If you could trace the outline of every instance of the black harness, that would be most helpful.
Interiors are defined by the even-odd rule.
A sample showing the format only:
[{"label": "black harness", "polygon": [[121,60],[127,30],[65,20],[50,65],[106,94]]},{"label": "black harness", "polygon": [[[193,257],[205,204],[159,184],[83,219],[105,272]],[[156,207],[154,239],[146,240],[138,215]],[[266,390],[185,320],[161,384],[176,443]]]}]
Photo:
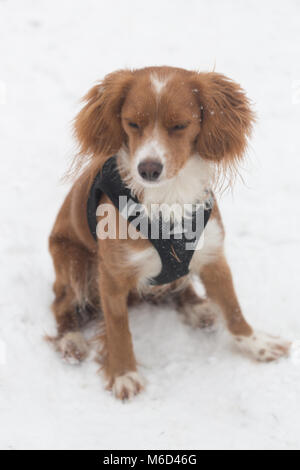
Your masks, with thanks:
[{"label": "black harness", "polygon": [[[208,198],[205,204],[198,205],[197,209],[189,214],[189,218],[183,218],[179,228],[169,221],[165,221],[160,213],[158,217],[150,220],[144,208],[123,181],[118,171],[116,155],[107,160],[102,169],[96,176],[90,191],[87,206],[87,213],[88,223],[91,233],[96,241],[98,240],[97,233],[97,218],[96,213],[102,194],[106,194],[117,209],[142,235],[150,241],[160,256],[162,267],[161,273],[150,281],[152,285],[161,285],[173,282],[189,273],[189,266],[198,242],[210,218],[214,202],[212,193],[208,192]],[[183,229],[187,224],[191,230],[187,236]]]}]

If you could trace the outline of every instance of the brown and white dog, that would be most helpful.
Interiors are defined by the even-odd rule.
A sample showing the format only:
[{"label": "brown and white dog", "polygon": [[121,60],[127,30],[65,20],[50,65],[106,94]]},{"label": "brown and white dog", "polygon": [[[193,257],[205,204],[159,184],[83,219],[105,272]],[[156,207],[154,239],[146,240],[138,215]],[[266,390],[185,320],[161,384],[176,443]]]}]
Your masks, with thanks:
[{"label": "brown and white dog", "polygon": [[[88,346],[80,330],[84,317],[92,316],[94,312],[102,310],[105,322],[105,351],[104,368],[109,385],[115,396],[121,399],[129,398],[141,391],[144,383],[138,371],[128,321],[128,306],[142,298],[144,294],[157,301],[162,300],[171,294],[179,310],[190,324],[201,327],[211,326],[219,309],[223,314],[229,331],[240,350],[258,361],[272,361],[289,354],[289,342],[254,331],[244,318],[234,289],[231,272],[224,254],[224,230],[217,203],[206,228],[202,248],[194,253],[190,267],[191,274],[199,276],[205,288],[207,296],[204,300],[196,294],[189,276],[163,287],[150,287],[147,280],[159,274],[161,267],[160,257],[148,240],[139,238],[93,240],[88,225],[86,211],[87,198],[95,176],[109,157],[116,154],[121,175],[126,183],[145,205],[156,204],[181,205],[204,201],[207,189],[213,188],[220,174],[235,168],[244,155],[254,119],[248,100],[240,86],[224,76],[216,73],[199,73],[171,67],[151,67],[138,70],[121,70],[106,76],[102,82],[92,88],[85,98],[86,103],[75,119],[75,133],[81,149],[76,159],[78,167],[84,167],[62,206],[50,238],[50,250],[53,257],[56,274],[53,309],[57,323],[58,333],[55,343],[65,359],[82,361],[88,353]],[[109,198],[104,195],[100,202],[110,204]]]}]

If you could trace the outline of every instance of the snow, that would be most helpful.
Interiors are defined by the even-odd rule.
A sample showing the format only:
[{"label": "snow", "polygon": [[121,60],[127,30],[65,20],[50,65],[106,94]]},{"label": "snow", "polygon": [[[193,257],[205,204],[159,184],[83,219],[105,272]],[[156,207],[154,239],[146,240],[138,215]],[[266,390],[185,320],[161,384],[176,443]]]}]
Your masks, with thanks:
[{"label": "snow", "polygon": [[[298,0],[240,1],[195,0],[164,2],[76,0],[0,0],[0,156],[1,217],[0,248],[1,263],[0,332],[0,447],[4,449],[114,449],[118,448],[187,449],[300,449],[300,338],[299,285],[300,218],[299,209],[300,29],[299,24],[300,6]],[[166,64],[201,70],[216,69],[240,82],[253,100],[259,118],[247,161],[233,193],[228,192],[222,196],[221,204],[227,230],[227,252],[233,271],[237,289],[247,320],[257,328],[294,341],[292,358],[273,364],[257,364],[240,355],[231,345],[230,338],[221,325],[214,335],[183,325],[173,309],[145,305],[132,311],[130,321],[140,370],[148,381],[146,391],[129,404],[119,403],[106,391],[92,358],[80,366],[65,365],[43,339],[44,333],[55,333],[55,324],[49,308],[52,298],[53,268],[47,250],[47,238],[59,207],[69,187],[60,182],[74,148],[70,123],[79,107],[79,99],[95,81],[114,69]]]}]

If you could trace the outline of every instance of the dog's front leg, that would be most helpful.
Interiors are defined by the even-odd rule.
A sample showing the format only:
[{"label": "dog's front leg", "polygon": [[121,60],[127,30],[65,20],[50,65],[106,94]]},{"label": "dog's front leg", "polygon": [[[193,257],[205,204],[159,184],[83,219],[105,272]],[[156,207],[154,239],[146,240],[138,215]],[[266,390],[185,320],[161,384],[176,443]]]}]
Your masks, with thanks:
[{"label": "dog's front leg", "polygon": [[129,326],[127,301],[129,293],[128,279],[123,278],[119,275],[114,277],[109,271],[102,267],[100,270],[100,291],[101,303],[104,314],[106,331],[106,355],[104,368],[108,381],[109,388],[111,389],[116,397],[123,400],[128,399],[139,393],[143,388],[144,381],[137,371],[136,360],[134,354],[132,340]]},{"label": "dog's front leg", "polygon": [[242,313],[234,288],[231,272],[224,255],[220,255],[218,259],[212,263],[202,267],[200,274],[203,283],[206,289],[207,294],[210,299],[219,305],[224,315],[228,328],[240,350],[246,353],[256,360],[266,362],[274,361],[289,354],[290,348],[290,343],[281,339],[259,332],[255,332],[246,321]]}]

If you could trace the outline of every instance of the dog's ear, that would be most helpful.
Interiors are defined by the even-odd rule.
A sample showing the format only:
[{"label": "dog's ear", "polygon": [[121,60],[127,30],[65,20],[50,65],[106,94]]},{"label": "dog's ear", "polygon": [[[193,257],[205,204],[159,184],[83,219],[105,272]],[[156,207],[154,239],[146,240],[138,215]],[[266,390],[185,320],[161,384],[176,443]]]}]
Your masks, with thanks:
[{"label": "dog's ear", "polygon": [[193,92],[198,99],[201,112],[201,128],[197,142],[197,150],[202,157],[226,163],[233,164],[241,158],[245,152],[255,118],[254,114],[251,109],[249,100],[240,86],[226,77],[216,73],[212,72],[210,73],[194,73],[192,80]]},{"label": "dog's ear", "polygon": [[80,145],[80,156],[87,155],[93,156],[100,154],[108,156],[112,155],[118,151],[122,145],[124,136],[120,115],[122,106],[133,79],[133,73],[129,70],[120,70],[106,76],[102,82],[92,88],[83,99],[87,103],[76,117],[74,123],[75,135]]}]

